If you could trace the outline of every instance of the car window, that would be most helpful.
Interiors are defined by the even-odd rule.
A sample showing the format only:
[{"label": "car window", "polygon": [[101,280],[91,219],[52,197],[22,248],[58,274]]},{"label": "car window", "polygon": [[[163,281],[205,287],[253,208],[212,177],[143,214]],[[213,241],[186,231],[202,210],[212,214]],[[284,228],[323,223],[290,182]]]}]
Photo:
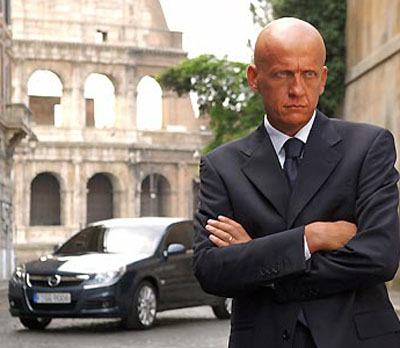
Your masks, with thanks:
[{"label": "car window", "polygon": [[70,239],[57,250],[56,254],[69,254],[67,255],[80,254],[90,252],[104,252],[103,244],[104,238],[105,228],[101,226],[95,226],[93,227],[89,227],[81,231]]},{"label": "car window", "polygon": [[193,243],[195,230],[194,229],[194,225],[192,221],[185,223],[185,231],[190,242],[190,249],[193,249]]},{"label": "car window", "polygon": [[133,228],[121,227],[109,229],[107,230],[105,238],[105,248],[106,252],[111,253],[136,254],[146,254],[150,255],[154,253],[161,239],[163,228],[158,228],[147,226],[136,226]]},{"label": "car window", "polygon": [[141,254],[149,255],[153,254],[162,237],[164,228],[163,226],[143,225],[137,225],[133,227],[113,227],[107,228],[103,226],[97,226],[89,227],[81,231],[69,240],[58,249],[55,254],[62,255],[73,255],[91,252],[104,253]]},{"label": "car window", "polygon": [[193,234],[190,233],[192,223],[188,221],[184,221],[186,222],[182,222],[171,225],[168,230],[166,239],[165,246],[168,247],[168,245],[176,243],[184,245],[187,250],[191,250],[192,249],[193,239]]}]

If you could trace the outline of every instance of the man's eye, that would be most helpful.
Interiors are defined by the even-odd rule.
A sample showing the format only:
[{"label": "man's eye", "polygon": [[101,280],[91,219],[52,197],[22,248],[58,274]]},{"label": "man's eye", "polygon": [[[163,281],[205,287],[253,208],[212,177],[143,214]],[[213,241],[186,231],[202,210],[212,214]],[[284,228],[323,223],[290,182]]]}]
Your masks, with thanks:
[{"label": "man's eye", "polygon": [[307,71],[303,74],[308,78],[312,78],[316,76],[315,72],[313,71]]},{"label": "man's eye", "polygon": [[277,73],[276,71],[274,75],[277,77],[286,77],[290,74],[289,73],[288,71],[278,71]]}]

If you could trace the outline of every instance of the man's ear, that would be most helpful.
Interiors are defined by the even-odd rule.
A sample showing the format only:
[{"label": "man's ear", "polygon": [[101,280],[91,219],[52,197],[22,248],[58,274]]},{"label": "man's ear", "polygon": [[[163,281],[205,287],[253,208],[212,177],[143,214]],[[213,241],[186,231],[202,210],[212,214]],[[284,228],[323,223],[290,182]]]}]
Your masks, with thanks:
[{"label": "man's ear", "polygon": [[249,65],[247,68],[247,78],[249,87],[256,93],[258,93],[259,92],[258,87],[258,73],[257,68],[253,65]]},{"label": "man's ear", "polygon": [[323,66],[321,76],[321,80],[320,93],[318,94],[322,95],[325,89],[326,82],[327,78],[328,68],[325,66]]}]

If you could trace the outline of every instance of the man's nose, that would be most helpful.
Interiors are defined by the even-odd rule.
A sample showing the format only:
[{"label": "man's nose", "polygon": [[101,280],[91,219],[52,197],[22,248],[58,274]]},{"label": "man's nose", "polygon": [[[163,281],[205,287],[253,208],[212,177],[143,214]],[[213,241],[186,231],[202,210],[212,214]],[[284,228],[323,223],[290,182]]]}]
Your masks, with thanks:
[{"label": "man's nose", "polygon": [[299,74],[294,74],[294,75],[290,82],[289,87],[289,96],[294,97],[300,97],[304,95],[305,93],[304,82]]}]

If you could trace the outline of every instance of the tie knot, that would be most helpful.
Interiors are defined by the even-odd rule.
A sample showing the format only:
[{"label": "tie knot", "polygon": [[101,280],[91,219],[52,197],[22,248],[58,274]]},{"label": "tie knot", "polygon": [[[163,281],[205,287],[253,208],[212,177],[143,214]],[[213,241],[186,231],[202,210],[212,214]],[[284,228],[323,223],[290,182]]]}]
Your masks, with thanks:
[{"label": "tie knot", "polygon": [[301,154],[303,146],[304,145],[302,141],[296,138],[291,138],[286,141],[284,145],[285,153],[286,158],[299,158]]}]

